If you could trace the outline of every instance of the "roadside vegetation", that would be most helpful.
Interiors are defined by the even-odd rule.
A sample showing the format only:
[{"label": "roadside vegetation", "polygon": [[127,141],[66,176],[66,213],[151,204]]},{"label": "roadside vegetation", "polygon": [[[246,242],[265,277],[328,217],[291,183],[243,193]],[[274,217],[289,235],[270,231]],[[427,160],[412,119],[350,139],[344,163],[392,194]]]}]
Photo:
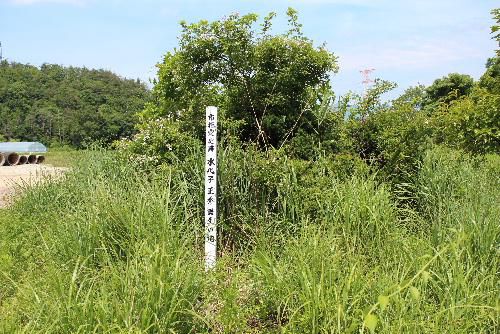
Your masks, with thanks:
[{"label": "roadside vegetation", "polygon": [[498,251],[500,211],[500,160],[496,154],[476,159],[463,152],[437,147],[428,151],[412,186],[412,207],[401,205],[409,197],[398,198],[386,183],[377,182],[364,166],[339,175],[336,166],[327,160],[316,163],[314,168],[305,167],[303,162],[227,147],[221,152],[220,211],[221,257],[215,272],[205,273],[203,267],[203,234],[201,221],[203,206],[202,162],[197,151],[180,163],[147,173],[139,172],[115,154],[91,153],[61,181],[26,190],[22,198],[0,218],[0,315],[0,330],[4,332],[49,333],[129,332],[138,333],[245,333],[362,332],[371,330],[382,333],[492,333],[499,329]]},{"label": "roadside vegetation", "polygon": [[[303,36],[295,10],[288,10],[290,31],[271,36],[272,12],[256,30],[257,15],[231,15],[218,22],[184,23],[178,49],[164,57],[151,100],[140,114],[135,136],[114,143],[116,150],[82,150],[73,168],[58,180],[25,190],[12,207],[0,214],[0,332],[13,333],[497,333],[500,329],[499,247],[500,243],[500,120],[498,56],[490,59],[485,73],[478,83],[466,75],[450,74],[428,87],[412,87],[394,101],[384,102],[382,96],[396,84],[379,79],[363,96],[352,93],[336,99],[328,81],[328,74],[337,69],[336,56]],[[205,105],[220,107],[220,130],[218,194],[219,258],[215,271],[205,272],[203,255],[204,163],[203,131]],[[499,10],[494,10],[494,38],[498,39]]]},{"label": "roadside vegetation", "polygon": [[54,147],[50,148],[48,152],[44,153],[46,159],[45,163],[52,166],[57,167],[71,167],[77,164],[79,160],[85,156],[85,150],[77,150],[71,147],[67,146],[61,147]]}]

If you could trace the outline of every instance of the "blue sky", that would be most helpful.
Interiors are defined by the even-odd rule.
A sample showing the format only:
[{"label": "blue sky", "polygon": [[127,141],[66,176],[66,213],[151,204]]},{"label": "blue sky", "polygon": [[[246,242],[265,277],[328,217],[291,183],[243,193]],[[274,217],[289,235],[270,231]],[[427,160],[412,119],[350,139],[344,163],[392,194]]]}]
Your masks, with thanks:
[{"label": "blue sky", "polygon": [[397,82],[399,86],[393,95],[416,83],[431,84],[433,80],[452,72],[466,73],[478,78],[484,71],[484,64],[498,47],[489,34],[489,28],[493,23],[489,10],[499,6],[496,0],[421,0],[405,1],[383,0],[248,0],[145,0],[141,1],[121,0],[0,0],[0,40],[3,46],[3,56],[8,60],[36,65],[47,63],[109,69],[124,77],[141,79],[148,82],[156,73],[154,65],[161,60],[163,54],[174,49],[180,32],[179,21],[195,22],[201,19],[216,20],[230,13],[257,13],[262,17],[274,10],[278,15],[275,27],[278,32],[285,29],[285,10],[290,6],[298,10],[305,35],[319,44],[326,42],[328,49],[339,57],[340,72],[332,76],[333,87],[337,94],[343,94],[349,90],[362,91],[360,69],[376,68],[372,76]]}]

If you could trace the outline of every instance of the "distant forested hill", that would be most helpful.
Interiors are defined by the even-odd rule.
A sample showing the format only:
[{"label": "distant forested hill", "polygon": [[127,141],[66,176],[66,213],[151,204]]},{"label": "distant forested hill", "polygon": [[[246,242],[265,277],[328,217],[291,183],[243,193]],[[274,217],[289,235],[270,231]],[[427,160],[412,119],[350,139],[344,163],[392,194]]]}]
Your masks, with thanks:
[{"label": "distant forested hill", "polygon": [[134,130],[136,113],[142,109],[150,94],[146,85],[138,80],[124,79],[109,71],[47,64],[38,67],[13,62],[1,61],[0,66],[0,139],[9,140],[34,140],[49,144],[68,144],[78,148],[92,142],[109,143],[124,136],[129,136]]}]

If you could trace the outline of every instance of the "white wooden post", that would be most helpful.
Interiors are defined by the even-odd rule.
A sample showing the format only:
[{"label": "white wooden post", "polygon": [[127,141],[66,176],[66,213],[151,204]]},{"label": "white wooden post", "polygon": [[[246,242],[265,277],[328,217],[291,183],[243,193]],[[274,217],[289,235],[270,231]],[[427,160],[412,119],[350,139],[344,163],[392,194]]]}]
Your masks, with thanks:
[{"label": "white wooden post", "polygon": [[206,146],[205,169],[205,268],[207,271],[214,268],[216,264],[217,227],[217,108],[212,106],[206,107]]}]

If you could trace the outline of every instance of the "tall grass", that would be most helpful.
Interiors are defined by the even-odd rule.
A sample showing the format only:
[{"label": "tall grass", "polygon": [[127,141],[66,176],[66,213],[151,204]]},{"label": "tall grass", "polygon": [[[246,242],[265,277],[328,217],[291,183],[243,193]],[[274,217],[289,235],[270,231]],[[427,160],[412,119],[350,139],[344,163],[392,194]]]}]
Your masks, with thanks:
[{"label": "tall grass", "polygon": [[75,150],[74,148],[64,146],[62,147],[50,147],[48,151],[44,154],[46,158],[45,163],[57,167],[71,167],[85,154],[84,151]]},{"label": "tall grass", "polygon": [[493,333],[499,330],[499,283],[500,159],[496,155],[477,160],[458,152],[437,148],[429,152],[412,187],[414,207],[400,208],[389,186],[380,183],[363,168],[352,170],[339,168],[339,161],[320,159],[316,163],[290,160],[276,152],[266,154],[227,145],[220,153],[220,218],[222,239],[218,266],[213,272],[205,273],[203,268],[202,183],[203,170],[199,152],[195,152],[181,163],[141,173],[120,157],[108,152],[91,152],[61,180],[25,190],[23,197],[0,218],[0,332],[13,333],[350,333]]},{"label": "tall grass", "polygon": [[2,221],[2,243],[6,245],[3,256],[10,259],[10,265],[2,271],[2,326],[5,331],[21,330],[28,333],[65,332],[69,333],[114,332],[125,328],[132,331],[163,332],[167,327],[181,331],[192,326],[191,316],[185,311],[195,304],[203,286],[200,255],[194,241],[199,235],[198,221],[189,213],[188,205],[178,193],[182,183],[173,186],[170,173],[146,176],[136,172],[129,165],[117,163],[114,157],[99,156],[91,155],[75,170],[67,174],[65,180],[28,191],[24,197],[11,211],[10,215]]}]

